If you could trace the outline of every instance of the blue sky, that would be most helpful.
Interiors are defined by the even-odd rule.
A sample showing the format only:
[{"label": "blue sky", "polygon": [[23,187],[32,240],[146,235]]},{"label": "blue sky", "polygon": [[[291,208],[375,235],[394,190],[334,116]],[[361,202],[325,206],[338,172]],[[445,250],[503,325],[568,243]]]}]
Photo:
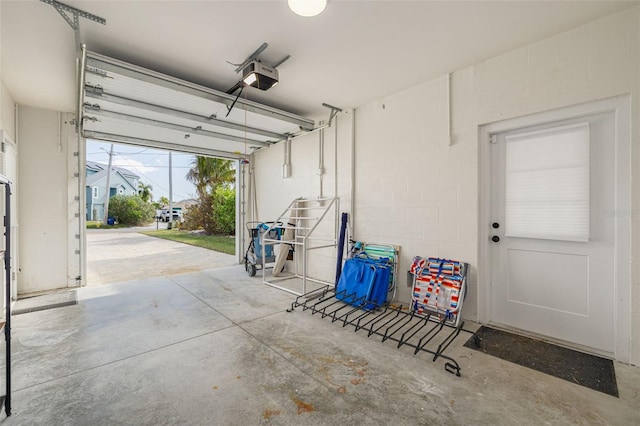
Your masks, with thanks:
[{"label": "blue sky", "polygon": [[[113,165],[127,169],[140,176],[141,182],[152,186],[153,201],[157,200],[162,196],[169,198],[169,152],[155,149],[118,144],[114,144],[114,150]],[[177,202],[189,198],[196,198],[196,191],[194,185],[187,181],[185,176],[195,155],[173,152],[172,156],[173,188],[173,201]],[[87,140],[86,153],[86,160],[108,164],[110,143]]]}]

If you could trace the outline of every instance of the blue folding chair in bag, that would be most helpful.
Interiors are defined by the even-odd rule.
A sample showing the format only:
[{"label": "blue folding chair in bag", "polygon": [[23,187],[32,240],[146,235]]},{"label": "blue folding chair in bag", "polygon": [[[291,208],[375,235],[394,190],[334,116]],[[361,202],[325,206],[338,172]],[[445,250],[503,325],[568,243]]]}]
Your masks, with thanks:
[{"label": "blue folding chair in bag", "polygon": [[390,270],[390,266],[386,263],[376,260],[372,260],[365,256],[359,256],[346,260],[342,273],[336,287],[336,298],[357,307],[369,310],[382,306],[386,302]]}]

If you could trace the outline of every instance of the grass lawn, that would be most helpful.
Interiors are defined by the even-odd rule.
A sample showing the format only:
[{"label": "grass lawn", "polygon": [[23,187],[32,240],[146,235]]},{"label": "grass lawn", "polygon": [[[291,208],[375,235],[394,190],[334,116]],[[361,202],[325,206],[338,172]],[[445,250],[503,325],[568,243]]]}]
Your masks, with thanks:
[{"label": "grass lawn", "polygon": [[165,239],[192,245],[232,255],[235,254],[235,238],[227,236],[206,235],[201,233],[192,233],[188,231],[172,230],[142,231],[142,234]]}]

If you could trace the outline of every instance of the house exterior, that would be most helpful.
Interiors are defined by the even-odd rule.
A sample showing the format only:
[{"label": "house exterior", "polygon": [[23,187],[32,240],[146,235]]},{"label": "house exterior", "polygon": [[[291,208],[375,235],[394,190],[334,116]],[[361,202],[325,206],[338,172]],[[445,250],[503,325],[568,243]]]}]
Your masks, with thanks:
[{"label": "house exterior", "polygon": [[[86,168],[86,220],[99,221],[104,219],[104,210],[107,170],[108,166],[97,162],[87,161]],[[136,195],[138,191],[139,176],[126,169],[118,167],[112,167],[109,193],[109,197],[116,195]]]},{"label": "house exterior", "polygon": [[182,212],[185,212],[198,203],[198,201],[192,198],[188,198],[190,199],[186,199],[176,202],[173,203],[173,208],[178,208],[182,210]]}]

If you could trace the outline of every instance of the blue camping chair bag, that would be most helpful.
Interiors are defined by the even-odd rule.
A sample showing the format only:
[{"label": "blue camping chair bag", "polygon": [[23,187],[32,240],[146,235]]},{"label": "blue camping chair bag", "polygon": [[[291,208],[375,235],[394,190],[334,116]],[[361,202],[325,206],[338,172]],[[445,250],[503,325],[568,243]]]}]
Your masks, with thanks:
[{"label": "blue camping chair bag", "polygon": [[390,270],[389,265],[365,258],[358,258],[347,259],[344,266],[343,270],[336,288],[336,298],[352,305],[366,309],[374,309],[380,306],[386,302]]}]

